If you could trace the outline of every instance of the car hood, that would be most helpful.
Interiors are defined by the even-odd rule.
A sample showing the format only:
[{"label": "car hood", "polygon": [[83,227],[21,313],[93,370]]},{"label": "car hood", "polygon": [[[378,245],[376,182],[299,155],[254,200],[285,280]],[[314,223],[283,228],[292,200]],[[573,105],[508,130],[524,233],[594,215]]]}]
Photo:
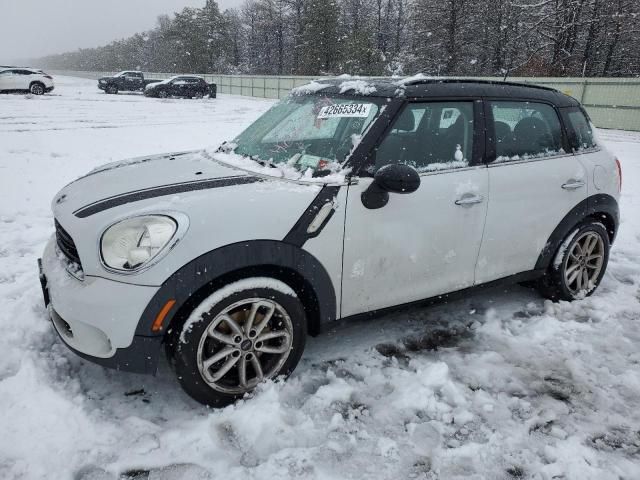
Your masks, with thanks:
[{"label": "car hood", "polygon": [[241,166],[232,166],[215,159],[204,151],[194,151],[143,157],[107,164],[74,181],[62,189],[53,199],[52,208],[56,221],[73,242],[86,277],[99,276],[125,282],[120,274],[107,271],[101,265],[98,243],[102,232],[117,221],[137,215],[161,214],[173,216],[187,231],[158,266],[131,277],[130,282],[140,285],[160,285],[170,274],[201,255],[222,246],[253,239],[282,241],[323,188],[323,184],[297,181],[270,175],[266,172],[251,172]]},{"label": "car hood", "polygon": [[216,162],[205,156],[202,150],[134,158],[106,164],[95,169],[67,185],[54,197],[52,205],[54,212],[63,205],[66,212],[71,208],[76,216],[81,216],[84,209],[110,201],[112,205],[119,198],[126,197],[127,203],[148,198],[163,197],[193,191],[237,184],[243,184],[259,180],[246,171]]}]

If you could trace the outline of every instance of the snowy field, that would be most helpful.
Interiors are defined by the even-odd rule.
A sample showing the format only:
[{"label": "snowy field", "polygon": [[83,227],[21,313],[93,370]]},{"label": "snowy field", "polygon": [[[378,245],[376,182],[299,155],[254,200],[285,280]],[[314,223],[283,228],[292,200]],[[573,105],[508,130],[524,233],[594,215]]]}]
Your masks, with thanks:
[{"label": "snowy field", "polygon": [[554,304],[521,287],[488,291],[448,304],[353,324],[309,341],[303,360],[288,383],[265,384],[255,396],[223,410],[209,410],[188,399],[164,364],[156,378],[110,371],[79,359],[63,346],[47,321],[37,277],[36,260],[53,228],[49,204],[54,193],[72,179],[105,162],[134,156],[208,146],[230,138],[271,105],[270,101],[224,95],[214,100],[157,100],[135,95],[108,96],[98,91],[93,81],[58,77],[56,91],[47,96],[0,95],[0,421],[0,479],[291,479],[463,479],[639,479],[640,467],[640,133],[601,131],[601,136],[623,163],[622,224],[603,283],[595,296],[579,302]]}]

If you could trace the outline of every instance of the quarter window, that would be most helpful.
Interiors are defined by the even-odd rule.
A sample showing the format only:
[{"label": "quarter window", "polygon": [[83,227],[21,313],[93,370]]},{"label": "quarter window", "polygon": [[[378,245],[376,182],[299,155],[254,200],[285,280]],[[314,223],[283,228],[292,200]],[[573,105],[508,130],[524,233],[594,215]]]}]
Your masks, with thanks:
[{"label": "quarter window", "polygon": [[394,122],[390,131],[380,144],[375,155],[375,170],[392,163],[402,163],[415,167],[420,173],[468,166],[472,153],[474,124],[472,102],[429,102],[427,103],[413,103],[408,105]]},{"label": "quarter window", "polygon": [[578,108],[569,108],[566,117],[567,117],[571,126],[575,136],[571,139],[572,147],[575,151],[580,151],[597,147],[597,144],[594,137],[592,126],[583,112]]},{"label": "quarter window", "polygon": [[540,158],[565,153],[562,147],[562,134],[561,125],[555,110],[547,104],[528,102],[491,102],[495,134],[496,156],[495,162],[505,162]]}]

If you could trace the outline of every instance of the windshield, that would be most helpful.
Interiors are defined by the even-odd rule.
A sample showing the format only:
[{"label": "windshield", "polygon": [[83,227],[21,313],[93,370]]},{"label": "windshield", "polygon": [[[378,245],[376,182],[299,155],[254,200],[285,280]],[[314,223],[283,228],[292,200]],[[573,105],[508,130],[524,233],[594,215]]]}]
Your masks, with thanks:
[{"label": "windshield", "polygon": [[322,95],[302,95],[289,97],[275,105],[237,137],[229,147],[233,153],[254,159],[261,163],[278,164],[285,164],[303,172],[307,170],[334,172],[340,169],[342,165],[363,134],[377,116],[381,108],[382,98],[350,98]]}]

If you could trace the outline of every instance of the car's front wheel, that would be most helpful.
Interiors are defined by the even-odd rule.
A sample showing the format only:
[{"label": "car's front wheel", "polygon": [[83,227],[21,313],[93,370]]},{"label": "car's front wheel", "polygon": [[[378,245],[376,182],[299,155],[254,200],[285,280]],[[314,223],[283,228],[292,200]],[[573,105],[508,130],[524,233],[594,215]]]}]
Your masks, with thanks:
[{"label": "car's front wheel", "polygon": [[216,291],[203,300],[192,312],[181,328],[171,333],[167,343],[167,353],[183,389],[192,397],[201,403],[216,407],[227,405],[251,391],[262,381],[280,376],[288,376],[296,366],[302,354],[306,338],[306,319],[304,307],[292,289],[285,283],[271,278],[257,277],[236,281]]},{"label": "car's front wheel", "polygon": [[38,82],[35,82],[31,84],[30,89],[30,93],[34,94],[35,95],[43,95],[45,92],[45,87],[42,83]]},{"label": "car's front wheel", "polygon": [[118,87],[115,85],[108,85],[105,89],[105,93],[110,94],[117,94],[118,92]]},{"label": "car's front wheel", "polygon": [[603,277],[608,263],[610,246],[609,236],[605,228],[600,222],[588,221],[579,225],[568,234],[559,248],[545,276],[540,282],[539,289],[544,296],[553,300],[565,300],[570,301],[591,295],[597,288]]}]

